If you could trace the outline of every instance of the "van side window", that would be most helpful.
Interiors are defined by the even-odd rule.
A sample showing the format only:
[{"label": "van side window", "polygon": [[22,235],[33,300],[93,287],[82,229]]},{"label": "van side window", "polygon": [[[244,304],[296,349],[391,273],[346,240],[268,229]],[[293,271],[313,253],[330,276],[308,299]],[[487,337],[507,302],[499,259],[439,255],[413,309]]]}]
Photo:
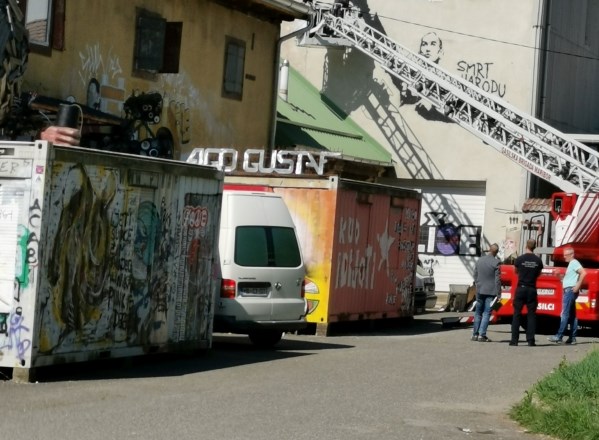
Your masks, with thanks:
[{"label": "van side window", "polygon": [[242,226],[236,228],[235,251],[234,259],[236,264],[241,266],[256,267],[298,267],[301,263],[300,251],[293,228],[261,226]]}]

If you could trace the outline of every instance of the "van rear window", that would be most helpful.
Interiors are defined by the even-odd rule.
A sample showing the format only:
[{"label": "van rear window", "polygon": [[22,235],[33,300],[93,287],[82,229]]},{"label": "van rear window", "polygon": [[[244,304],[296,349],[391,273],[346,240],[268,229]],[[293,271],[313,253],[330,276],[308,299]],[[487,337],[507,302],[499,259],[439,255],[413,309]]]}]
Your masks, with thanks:
[{"label": "van rear window", "polygon": [[300,251],[293,228],[262,226],[241,226],[236,228],[235,253],[234,259],[236,264],[241,266],[260,267],[298,267],[301,263]]}]

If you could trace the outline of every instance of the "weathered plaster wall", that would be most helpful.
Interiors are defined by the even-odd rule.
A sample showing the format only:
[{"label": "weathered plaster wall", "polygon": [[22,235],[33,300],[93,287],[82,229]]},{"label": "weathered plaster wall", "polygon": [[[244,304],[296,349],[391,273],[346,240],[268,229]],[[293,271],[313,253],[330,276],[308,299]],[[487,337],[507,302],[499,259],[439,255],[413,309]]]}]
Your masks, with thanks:
[{"label": "weathered plaster wall", "polygon": [[[100,109],[121,116],[123,102],[134,93],[159,92],[164,100],[160,124],[153,128],[168,126],[175,138],[175,158],[184,157],[196,146],[252,147],[261,148],[268,143],[275,46],[279,33],[279,26],[204,0],[135,0],[124,2],[117,0],[107,0],[100,2],[69,2],[66,9],[65,32],[65,51],[54,50],[50,57],[32,53],[23,88],[45,95],[64,99],[71,96],[78,102],[87,103],[87,91],[91,80],[96,79],[102,86]],[[158,14],[168,21],[183,23],[180,65],[179,74],[158,74],[154,80],[132,76],[137,6]],[[245,78],[242,101],[221,97],[226,35],[246,42]]]}]

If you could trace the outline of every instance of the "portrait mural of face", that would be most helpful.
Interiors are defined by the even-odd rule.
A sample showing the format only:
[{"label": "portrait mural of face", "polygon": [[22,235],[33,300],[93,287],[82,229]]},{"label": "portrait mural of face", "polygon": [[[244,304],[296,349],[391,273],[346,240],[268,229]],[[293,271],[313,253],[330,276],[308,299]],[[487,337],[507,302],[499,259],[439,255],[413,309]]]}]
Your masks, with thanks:
[{"label": "portrait mural of face", "polygon": [[434,63],[438,63],[440,60],[442,53],[443,55],[442,41],[439,37],[435,32],[429,32],[422,37],[420,43],[419,54]]},{"label": "portrait mural of face", "polygon": [[100,91],[100,82],[95,78],[91,78],[88,84],[87,95],[87,106],[88,106],[99,111],[101,102]]}]

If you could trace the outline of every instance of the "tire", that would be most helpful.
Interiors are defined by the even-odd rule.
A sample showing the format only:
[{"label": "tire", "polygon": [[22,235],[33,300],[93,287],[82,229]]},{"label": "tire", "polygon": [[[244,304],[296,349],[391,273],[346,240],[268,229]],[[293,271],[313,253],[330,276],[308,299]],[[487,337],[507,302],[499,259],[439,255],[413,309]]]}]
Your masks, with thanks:
[{"label": "tire", "polygon": [[255,331],[248,334],[249,338],[253,345],[257,347],[264,348],[270,348],[277,344],[282,338],[284,332],[272,330],[264,330],[262,331]]}]

